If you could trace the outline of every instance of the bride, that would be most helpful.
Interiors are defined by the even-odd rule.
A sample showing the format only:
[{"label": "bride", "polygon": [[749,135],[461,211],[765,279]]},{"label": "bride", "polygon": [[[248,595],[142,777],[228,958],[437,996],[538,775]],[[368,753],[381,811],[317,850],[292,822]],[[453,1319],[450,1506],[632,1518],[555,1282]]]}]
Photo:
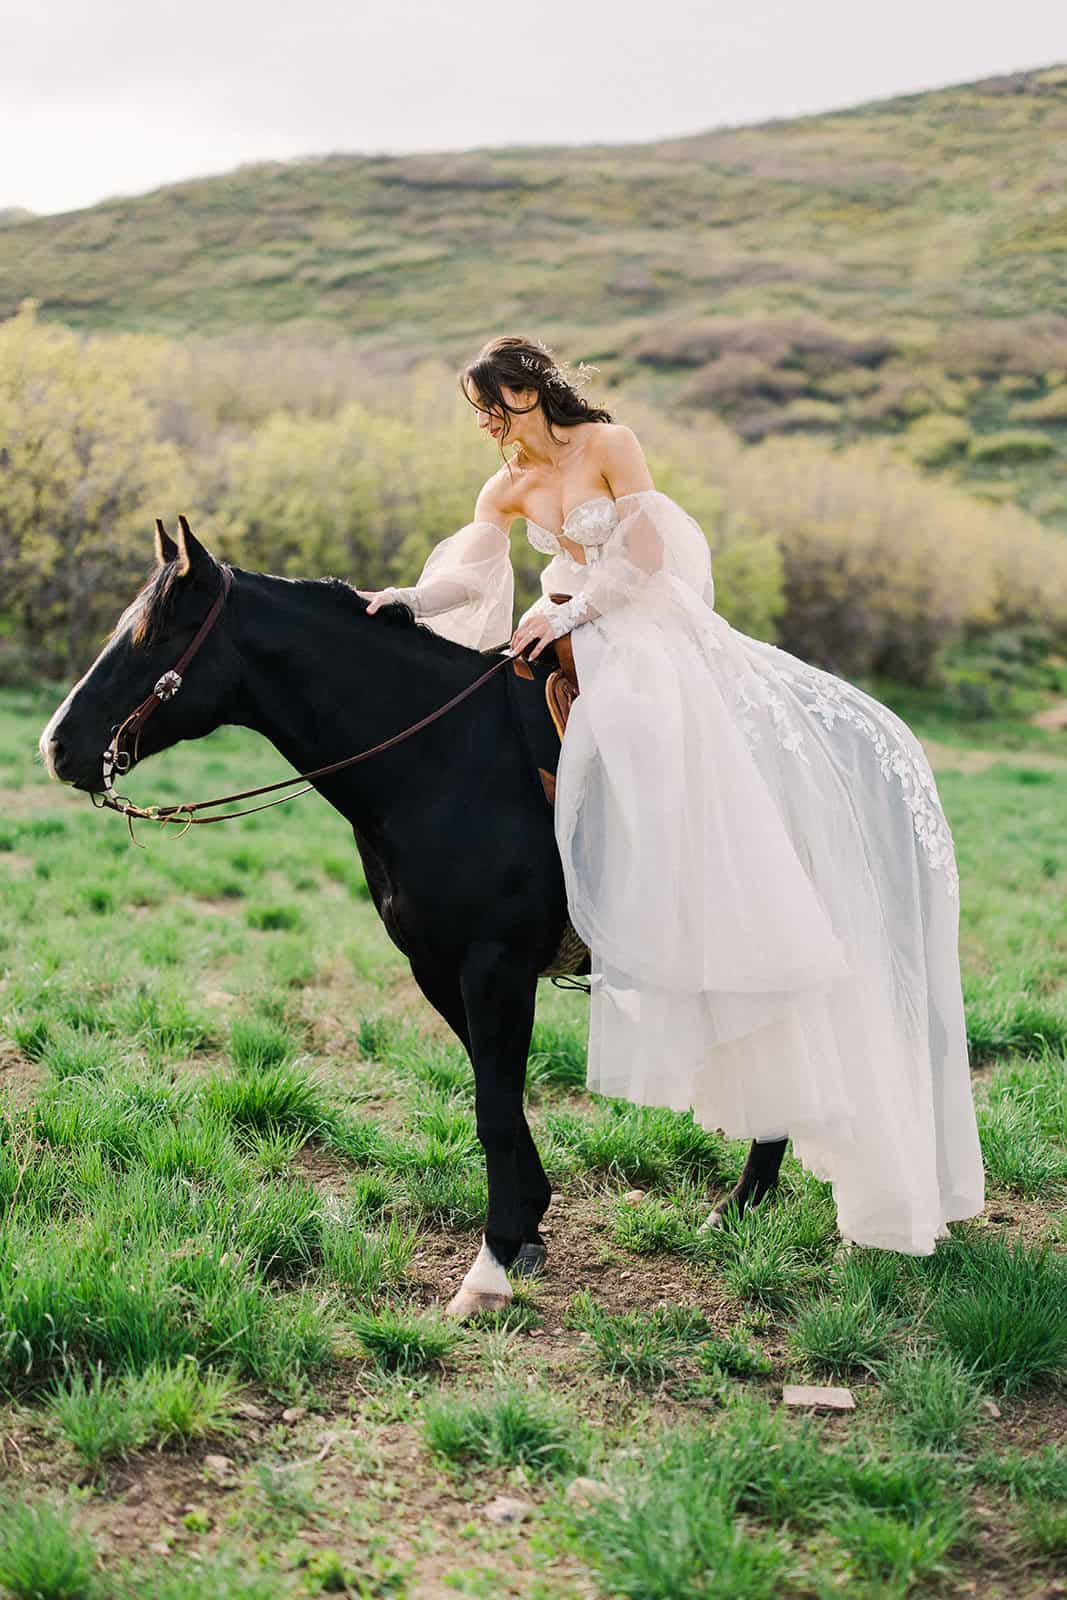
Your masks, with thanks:
[{"label": "bride", "polygon": [[[959,883],[952,838],[922,746],[901,718],[853,684],[735,629],[715,611],[709,545],[695,519],[654,485],[636,434],[579,396],[574,379],[539,342],[505,336],[489,341],[459,377],[486,433],[519,446],[478,494],[474,520],[437,544],[414,587],[366,591],[369,612],[400,599],[435,631],[480,650],[504,644],[532,658],[569,631],[580,685],[560,750],[554,816],[572,924],[591,952],[588,1088],[641,1103],[692,1110],[696,1121],[738,1139],[791,1140],[802,1165],[832,1186],[842,1238],[863,1245],[928,1255],[950,1221],[977,1215],[983,1208],[983,1174],[970,1081],[958,953]],[[533,548],[551,557],[541,574],[542,595],[512,629],[511,522],[520,516]]]}]

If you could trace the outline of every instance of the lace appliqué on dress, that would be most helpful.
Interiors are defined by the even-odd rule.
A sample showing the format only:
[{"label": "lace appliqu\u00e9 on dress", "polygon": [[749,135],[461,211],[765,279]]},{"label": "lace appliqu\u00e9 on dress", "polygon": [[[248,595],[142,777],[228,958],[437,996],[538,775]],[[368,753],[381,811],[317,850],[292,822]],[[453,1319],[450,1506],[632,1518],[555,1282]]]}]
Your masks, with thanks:
[{"label": "lace appliqu\u00e9 on dress", "polygon": [[735,683],[734,701],[740,724],[752,748],[760,741],[761,733],[752,714],[760,705],[769,709],[778,743],[782,748],[808,762],[809,758],[802,747],[802,736],[798,728],[791,725],[785,701],[757,676],[753,680],[756,694],[753,698],[745,681],[739,677]]},{"label": "lace appliqu\u00e9 on dress", "polygon": [[559,540],[547,530],[543,530],[536,524],[526,518],[526,531],[528,542],[538,553],[553,555],[558,554],[561,548]]},{"label": "lace appliqu\u00e9 on dress", "polygon": [[554,638],[558,638],[570,631],[584,620],[590,607],[588,596],[583,591],[579,591],[563,604],[552,606],[545,611],[552,621]]},{"label": "lace appliqu\u00e9 on dress", "polygon": [[[600,548],[610,536],[618,522],[618,513],[615,501],[609,496],[595,496],[573,508],[563,522],[562,533],[569,541],[584,546],[587,552],[586,565],[592,564],[600,555]],[[527,517],[526,522],[527,539],[531,546],[540,553],[553,555],[564,554],[577,565],[581,565],[562,545],[561,538]]]},{"label": "lace appliqu\u00e9 on dress", "polygon": [[871,742],[878,757],[881,773],[887,782],[896,776],[912,816],[914,828],[933,869],[944,871],[950,896],[958,900],[959,880],[952,835],[937,793],[935,780],[924,754],[911,749],[892,729],[879,726],[859,702],[856,688],[845,680],[811,667],[803,675],[780,665],[779,669],[808,712],[817,716],[831,731],[838,717],[863,733]]}]

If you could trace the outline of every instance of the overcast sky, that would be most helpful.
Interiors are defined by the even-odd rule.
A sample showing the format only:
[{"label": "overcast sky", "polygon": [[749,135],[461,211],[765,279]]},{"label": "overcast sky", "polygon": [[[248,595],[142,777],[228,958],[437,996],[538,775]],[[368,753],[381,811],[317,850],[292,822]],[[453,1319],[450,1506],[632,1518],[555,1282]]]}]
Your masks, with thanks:
[{"label": "overcast sky", "polygon": [[609,5],[571,0],[203,0],[0,0],[0,205],[56,212],[257,160],[339,151],[400,152],[520,143],[626,142],[827,109],[1067,60],[1066,0],[615,0]]}]

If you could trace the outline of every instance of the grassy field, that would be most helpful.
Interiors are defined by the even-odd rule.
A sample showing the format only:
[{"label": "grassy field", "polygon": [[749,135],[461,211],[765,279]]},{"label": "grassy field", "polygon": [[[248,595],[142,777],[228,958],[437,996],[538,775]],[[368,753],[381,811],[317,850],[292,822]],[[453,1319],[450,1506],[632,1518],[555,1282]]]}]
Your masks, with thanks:
[{"label": "grassy field", "polygon": [[[602,1099],[584,1091],[585,997],[542,983],[529,1072],[530,1117],[556,1193],[546,1221],[550,1270],[520,1289],[508,1314],[459,1331],[439,1314],[477,1249],[485,1191],[468,1064],[376,919],[346,823],[317,797],[183,838],[143,828],[135,850],[122,820],[49,783],[32,755],[57,697],[7,691],[0,707],[0,1593],[59,1600],[141,1595],[156,1600],[259,1600],[337,1592],[360,1597],[687,1600],[977,1594],[988,1600],[1052,1593],[1067,1550],[1067,1140],[1064,846],[1067,761],[1052,735],[990,723],[968,743],[913,698],[906,714],[929,748],[959,853],[966,998],[989,1187],[988,1212],[925,1260],[837,1247],[830,1196],[788,1159],[782,1197],[718,1236],[697,1233],[709,1202],[735,1180],[745,1151],[680,1115]],[[227,791],[288,774],[279,757],[251,736],[231,729],[149,763],[130,786],[138,799],[162,801]],[[783,1382],[848,1383],[855,1412],[797,1417],[780,1404]],[[523,1502],[518,1521],[494,1521],[485,1509],[501,1495]]]}]

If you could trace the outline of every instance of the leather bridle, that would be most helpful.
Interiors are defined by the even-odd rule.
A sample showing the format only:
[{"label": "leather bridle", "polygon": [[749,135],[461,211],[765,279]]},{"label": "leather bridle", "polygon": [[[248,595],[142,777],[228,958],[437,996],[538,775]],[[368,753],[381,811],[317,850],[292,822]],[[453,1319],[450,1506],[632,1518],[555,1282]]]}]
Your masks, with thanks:
[{"label": "leather bridle", "polygon": [[[114,809],[127,817],[131,839],[137,844],[132,825],[134,818],[166,824],[184,822],[183,834],[189,826],[221,822],[263,810],[309,792],[314,784],[265,804],[212,816],[198,816],[193,813],[289,787],[296,783],[334,773],[366,759],[397,744],[427,726],[470,695],[500,669],[510,664],[515,657],[509,649],[483,674],[441,706],[397,734],[364,751],[341,760],[279,782],[209,800],[165,806],[142,807],[114,790],[113,777],[128,773],[137,760],[141,731],[156,708],[179,693],[188,668],[217,621],[232,586],[232,572],[228,565],[221,565],[222,586],[200,628],[174,667],[160,676],[151,692],[121,724],[112,729],[113,737],[102,756],[104,796],[91,795],[95,807]],[[120,748],[122,739],[133,735],[133,754]]]},{"label": "leather bridle", "polygon": [[[159,705],[173,698],[180,690],[188,667],[211,631],[221,613],[232,584],[232,572],[228,566],[221,566],[221,588],[198,631],[174,667],[160,676],[151,692],[122,723],[112,729],[113,738],[102,756],[104,789],[109,801],[114,795],[113,774],[127,774],[138,758],[140,736],[146,722]],[[120,743],[124,736],[132,736],[134,740],[133,753],[121,750]]]}]

